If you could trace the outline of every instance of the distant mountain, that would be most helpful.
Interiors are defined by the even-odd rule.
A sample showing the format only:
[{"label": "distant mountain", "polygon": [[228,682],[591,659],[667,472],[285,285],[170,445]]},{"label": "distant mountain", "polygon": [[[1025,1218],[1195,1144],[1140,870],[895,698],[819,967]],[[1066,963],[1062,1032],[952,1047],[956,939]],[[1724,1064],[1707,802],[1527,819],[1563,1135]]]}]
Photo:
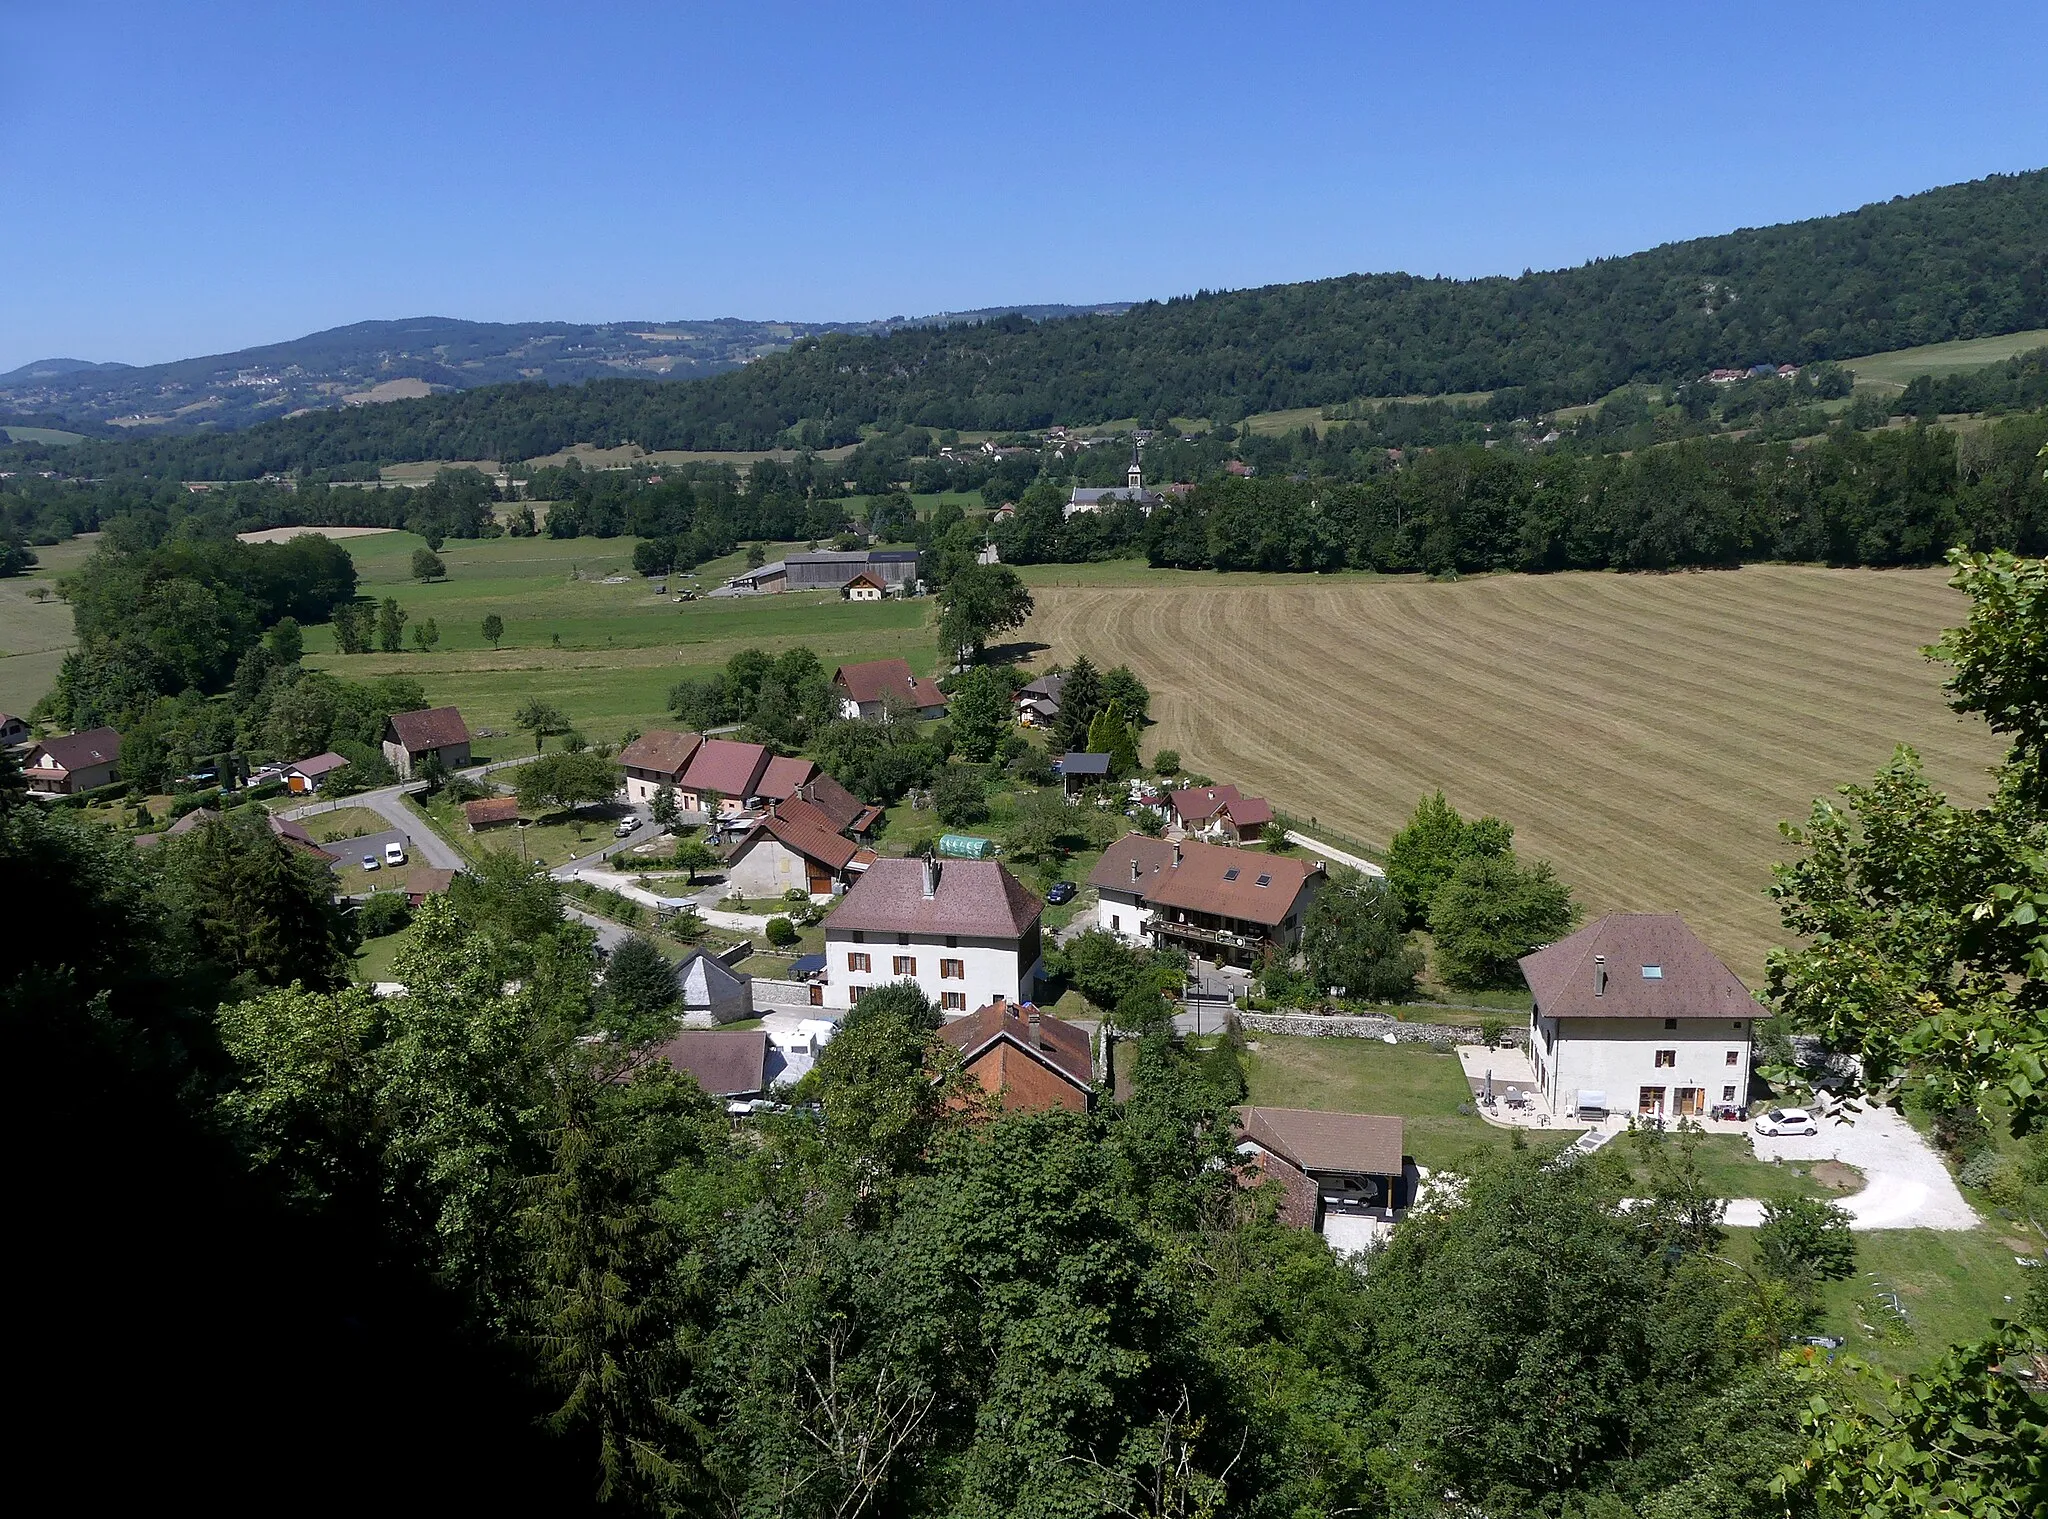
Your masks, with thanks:
[{"label": "distant mountain", "polygon": [[277,344],[148,366],[57,358],[37,361],[0,376],[0,418],[35,416],[144,432],[234,429],[299,413],[524,380],[558,384],[601,378],[692,379],[718,374],[788,348],[800,338],[835,333],[869,336],[934,324],[977,323],[1019,314],[1031,320],[1123,311],[1127,302],[1100,305],[1007,307],[856,323],[753,321],[729,318],[701,321],[629,321],[597,325],[562,323],[485,323],[436,317],[357,323]]}]

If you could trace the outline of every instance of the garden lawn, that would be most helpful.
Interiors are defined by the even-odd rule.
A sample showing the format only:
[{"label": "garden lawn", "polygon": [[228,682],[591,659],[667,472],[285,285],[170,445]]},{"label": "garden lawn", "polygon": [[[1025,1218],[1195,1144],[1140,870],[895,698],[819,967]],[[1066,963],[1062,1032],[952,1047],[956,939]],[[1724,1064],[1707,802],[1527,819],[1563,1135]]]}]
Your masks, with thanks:
[{"label": "garden lawn", "polygon": [[316,842],[325,845],[386,831],[392,826],[382,815],[367,807],[341,807],[331,811],[303,817],[299,821]]},{"label": "garden lawn", "polygon": [[[1444,1168],[1474,1151],[1507,1148],[1512,1142],[1511,1133],[1457,1109],[1473,1100],[1457,1057],[1427,1045],[1391,1045],[1364,1039],[1316,1039],[1261,1034],[1244,1056],[1251,1103],[1266,1106],[1402,1116],[1406,1121],[1406,1151],[1424,1168]],[[1532,1147],[1546,1152],[1562,1148],[1574,1135],[1535,1132],[1527,1136]]]},{"label": "garden lawn", "polygon": [[364,941],[356,954],[352,971],[353,980],[363,984],[395,980],[394,962],[397,955],[407,942],[409,930],[402,930],[396,933]]}]

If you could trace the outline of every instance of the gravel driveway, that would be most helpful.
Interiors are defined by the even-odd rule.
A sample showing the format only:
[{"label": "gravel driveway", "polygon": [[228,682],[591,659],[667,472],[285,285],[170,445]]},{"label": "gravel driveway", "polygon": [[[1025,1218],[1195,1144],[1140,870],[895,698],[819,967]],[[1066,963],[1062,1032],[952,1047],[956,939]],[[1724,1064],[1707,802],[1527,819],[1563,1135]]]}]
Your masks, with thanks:
[{"label": "gravel driveway", "polygon": [[[1899,1113],[1886,1108],[1868,1108],[1843,1123],[1821,1116],[1817,1135],[1796,1137],[1752,1136],[1757,1157],[1767,1160],[1837,1160],[1861,1170],[1868,1181],[1863,1191],[1839,1201],[1857,1230],[1918,1228],[1956,1230],[1976,1228],[1982,1223],[1960,1193],[1939,1156]],[[1737,1200],[1730,1205],[1726,1222],[1739,1226],[1760,1223],[1761,1205],[1754,1200]]]}]

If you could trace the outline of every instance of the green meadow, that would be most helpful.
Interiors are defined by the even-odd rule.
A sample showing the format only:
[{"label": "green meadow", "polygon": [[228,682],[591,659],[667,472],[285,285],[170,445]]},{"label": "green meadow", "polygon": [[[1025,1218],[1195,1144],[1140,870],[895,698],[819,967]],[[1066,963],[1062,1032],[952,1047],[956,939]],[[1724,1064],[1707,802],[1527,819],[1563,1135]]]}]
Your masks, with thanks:
[{"label": "green meadow", "polygon": [[[509,729],[515,709],[530,696],[553,701],[591,739],[607,738],[663,719],[668,691],[681,676],[705,674],[748,646],[774,651],[807,643],[826,664],[899,656],[927,674],[936,660],[929,600],[850,604],[827,592],[675,603],[631,569],[634,538],[448,540],[439,552],[448,577],[427,583],[411,577],[411,556],[425,543],[412,533],[394,532],[346,540],[365,598],[395,597],[408,615],[405,653],[340,656],[327,626],[307,630],[310,662],[351,678],[394,673],[416,677],[434,703],[459,705],[472,728]],[[669,581],[669,591],[713,589],[745,565],[738,554]],[[434,652],[417,651],[412,634],[431,617],[440,636]],[[504,636],[495,650],[482,634],[483,619],[492,613],[504,619]],[[769,559],[806,545],[767,545]]]}]

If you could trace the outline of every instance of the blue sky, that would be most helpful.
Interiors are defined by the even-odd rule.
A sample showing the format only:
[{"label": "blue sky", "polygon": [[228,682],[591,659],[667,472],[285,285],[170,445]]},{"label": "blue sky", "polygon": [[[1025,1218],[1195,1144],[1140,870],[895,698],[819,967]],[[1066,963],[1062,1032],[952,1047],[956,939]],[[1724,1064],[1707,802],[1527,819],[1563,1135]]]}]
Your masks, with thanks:
[{"label": "blue sky", "polygon": [[672,5],[96,3],[92,0],[0,0],[0,370],[54,354],[142,363],[240,347],[365,318],[434,314],[496,320],[708,317],[860,318],[997,304],[1134,298],[1391,268],[1460,276],[1557,266],[1679,238],[1825,213],[1986,173],[2048,166],[2048,6],[1981,3],[1961,13],[1922,4],[1406,5]]}]

